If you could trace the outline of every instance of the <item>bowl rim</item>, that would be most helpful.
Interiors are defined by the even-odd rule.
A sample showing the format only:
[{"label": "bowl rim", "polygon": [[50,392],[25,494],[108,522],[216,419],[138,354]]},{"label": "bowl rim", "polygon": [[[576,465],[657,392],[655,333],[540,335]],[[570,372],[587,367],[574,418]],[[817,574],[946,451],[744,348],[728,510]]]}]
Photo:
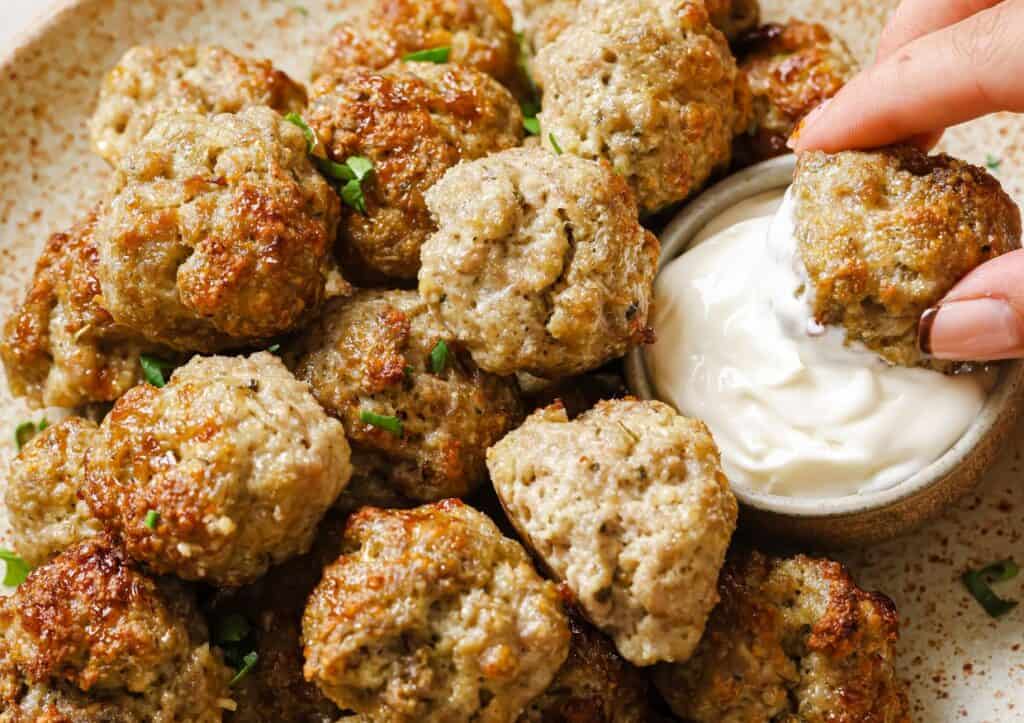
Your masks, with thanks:
[{"label": "bowl rim", "polygon": [[[999,376],[979,414],[958,441],[937,459],[910,477],[884,490],[833,497],[793,497],[758,492],[733,486],[733,491],[742,504],[761,511],[799,518],[830,518],[877,511],[900,503],[943,481],[970,456],[971,451],[986,438],[999,421],[1004,410],[1015,405],[1024,372],[1024,359],[1000,364]],[[708,189],[682,208],[661,234],[662,245],[657,272],[687,250],[698,233],[715,217],[738,202],[769,191],[783,189],[790,184],[797,159],[791,154],[759,163],[729,177]],[[649,378],[642,348],[633,348],[625,358],[626,381],[632,392],[643,399],[658,399]]]}]

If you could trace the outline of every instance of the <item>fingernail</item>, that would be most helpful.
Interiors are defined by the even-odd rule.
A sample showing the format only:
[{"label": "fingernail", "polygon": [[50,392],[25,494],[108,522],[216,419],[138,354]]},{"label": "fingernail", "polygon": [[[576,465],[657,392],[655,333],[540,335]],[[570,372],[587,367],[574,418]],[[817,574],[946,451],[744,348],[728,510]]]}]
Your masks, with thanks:
[{"label": "fingernail", "polygon": [[800,135],[815,123],[820,118],[831,99],[826,99],[807,114],[797,125],[786,144],[791,150],[795,150]]},{"label": "fingernail", "polygon": [[967,361],[981,361],[1011,358],[1024,355],[1024,322],[1008,302],[993,298],[979,298],[947,303],[928,310],[922,315],[919,327],[919,344],[921,351],[939,359]]}]

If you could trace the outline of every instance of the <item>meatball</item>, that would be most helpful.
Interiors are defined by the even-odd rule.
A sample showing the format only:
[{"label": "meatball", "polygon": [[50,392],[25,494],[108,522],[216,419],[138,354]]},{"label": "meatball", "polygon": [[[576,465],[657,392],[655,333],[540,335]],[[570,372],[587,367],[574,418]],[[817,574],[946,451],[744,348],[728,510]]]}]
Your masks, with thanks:
[{"label": "meatball", "polygon": [[0,352],[7,374],[8,383],[13,394],[25,397],[31,406],[54,406],[75,407],[91,403],[113,401],[139,381],[141,376],[140,354],[147,352],[169,358],[167,350],[143,341],[140,335],[115,322],[103,305],[98,277],[97,248],[95,238],[95,213],[91,213],[65,233],[56,233],[48,239],[37,263],[31,284],[23,301],[6,321]]},{"label": "meatball", "polygon": [[704,0],[712,24],[724,34],[730,42],[738,40],[745,33],[757,27],[761,12],[759,0]]},{"label": "meatball", "polygon": [[423,195],[451,167],[463,160],[470,160],[519,145],[523,136],[523,120],[517,101],[504,87],[486,75],[461,66],[406,62],[378,72],[363,68],[344,69],[333,75],[322,77],[316,85],[306,119],[318,135],[331,159],[342,164],[351,156],[363,156],[373,161],[374,173],[363,185],[367,214],[351,211],[344,215],[339,233],[346,274],[373,282],[383,276],[414,280],[420,267],[420,248],[434,229]]},{"label": "meatball", "polygon": [[510,88],[519,88],[522,82],[519,61],[520,46],[512,25],[512,16],[502,0],[370,0],[357,6],[352,16],[336,26],[314,65],[314,78],[343,68],[362,66],[373,69],[383,68],[415,52],[445,47],[450,49],[446,60],[489,75]]},{"label": "meatball", "polygon": [[339,199],[308,158],[306,140],[301,129],[266,107],[210,117],[187,113],[162,116],[142,141],[123,160],[115,175],[112,199],[99,217],[95,233],[99,255],[98,271],[104,302],[114,319],[154,341],[184,351],[208,352],[255,344],[300,325],[318,311],[337,273],[331,256],[340,210]]},{"label": "meatball", "polygon": [[982,169],[944,155],[929,156],[914,147],[904,146],[869,152],[809,153],[800,156],[792,188],[798,253],[805,267],[814,317],[821,324],[843,326],[849,341],[861,342],[892,364],[929,366],[944,371],[951,369],[951,363],[925,359],[917,347],[918,322],[921,314],[941,300],[959,280],[978,265],[1021,246],[1021,212],[996,179]]},{"label": "meatball", "polygon": [[731,555],[719,583],[721,601],[708,622],[707,631],[694,657],[688,663],[659,666],[654,680],[678,716],[701,723],[740,721],[744,723],[797,720],[808,723],[877,721],[887,723],[909,723],[908,703],[903,685],[894,672],[894,646],[899,633],[895,605],[883,595],[860,590],[843,567],[834,561],[799,556],[789,559],[773,559],[756,552],[739,551]]},{"label": "meatball", "polygon": [[192,601],[178,582],[148,577],[105,535],[78,544],[30,574],[12,597],[0,600],[0,721],[114,721],[168,723],[187,720],[202,723],[220,722],[231,672],[208,647],[205,627]]},{"label": "meatball", "polygon": [[38,566],[70,546],[98,533],[102,529],[78,494],[86,452],[96,433],[97,425],[83,418],[72,417],[43,431],[26,444],[11,464],[4,500],[10,523],[13,547],[31,566]]},{"label": "meatball", "polygon": [[90,131],[94,150],[114,166],[146,137],[159,114],[170,111],[204,114],[234,113],[253,106],[268,106],[282,113],[301,110],[306,101],[304,89],[267,61],[251,60],[239,57],[221,47],[182,46],[170,49],[143,46],[130,49],[108,74],[102,86],[97,108],[90,122]]},{"label": "meatball", "polygon": [[488,466],[496,492],[518,532],[554,575],[566,582],[589,619],[612,638],[623,657],[637,665],[685,661],[696,647],[708,615],[717,601],[715,585],[737,518],[737,504],[721,469],[718,449],[704,423],[683,417],[661,402],[626,399],[601,403],[571,422],[559,403],[538,412],[488,451]]},{"label": "meatball", "polygon": [[452,340],[448,332],[415,291],[361,291],[349,298],[331,303],[322,319],[297,343],[296,376],[309,384],[315,397],[328,412],[341,420],[354,451],[353,461],[359,477],[378,480],[408,499],[430,501],[467,494],[486,478],[485,452],[521,419],[515,382],[480,371]]},{"label": "meatball", "polygon": [[544,90],[543,109],[539,116],[542,139],[557,151],[586,158],[608,160],[633,190],[642,213],[648,214],[685,199],[700,188],[716,170],[729,166],[733,137],[749,125],[749,92],[723,35],[713,27],[702,0],[618,0],[582,0],[577,20],[537,54],[533,67],[537,82]]},{"label": "meatball", "polygon": [[303,384],[296,381],[276,356],[263,352],[247,358],[199,357],[175,371],[166,387],[138,386],[121,398],[103,422],[86,459],[83,493],[96,518],[122,536],[128,553],[158,572],[225,586],[238,586],[258,578],[272,565],[308,551],[317,525],[350,477],[349,450],[341,424],[326,415]]},{"label": "meatball", "polygon": [[747,165],[790,152],[785,144],[801,119],[824,101],[834,96],[857,71],[858,65],[844,43],[821,25],[794,20],[785,25],[768,24],[744,36],[740,45],[740,69],[746,76],[752,93],[753,120],[747,133],[737,137],[734,149],[736,165]]},{"label": "meatball", "polygon": [[306,679],[315,681],[334,702],[376,720],[430,722],[463,720],[510,721],[520,714],[531,700],[545,690],[568,655],[570,635],[555,585],[538,577],[521,545],[504,537],[486,516],[454,499],[406,511],[365,508],[350,518],[344,536],[345,554],[327,568],[306,609],[303,622]]},{"label": "meatball", "polygon": [[651,340],[647,319],[659,249],[658,240],[638,224],[636,207],[623,179],[606,165],[566,155],[557,158],[538,147],[507,151],[455,167],[427,193],[427,203],[440,228],[424,245],[418,290],[481,368],[504,376],[522,370],[545,378],[583,373],[625,353],[630,347]]}]

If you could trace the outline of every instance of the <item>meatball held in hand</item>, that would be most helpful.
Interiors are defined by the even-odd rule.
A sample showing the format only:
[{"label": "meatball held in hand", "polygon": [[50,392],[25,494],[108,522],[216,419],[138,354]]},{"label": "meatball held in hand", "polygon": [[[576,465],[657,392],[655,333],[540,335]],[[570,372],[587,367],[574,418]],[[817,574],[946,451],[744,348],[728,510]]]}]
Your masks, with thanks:
[{"label": "meatball held in hand", "polygon": [[95,233],[99,255],[99,276],[104,302],[114,319],[152,340],[179,350],[207,352],[252,345],[295,328],[314,316],[338,277],[332,253],[341,201],[309,160],[303,130],[264,107],[211,117],[186,113],[161,116],[143,140],[123,159],[115,175],[112,198],[99,217]]},{"label": "meatball held in hand", "polygon": [[587,617],[611,638],[624,658],[637,665],[687,660],[697,645],[709,613],[717,601],[716,582],[736,523],[737,504],[721,468],[718,450],[704,423],[680,416],[666,404],[627,399],[601,403],[571,422],[559,404],[537,412],[488,452],[488,465],[495,489],[514,526],[553,574],[567,583]]},{"label": "meatball held in hand", "polygon": [[510,150],[455,167],[427,193],[427,203],[440,228],[423,246],[419,288],[422,296],[482,369],[505,376],[522,370],[543,377],[569,376],[590,370],[651,339],[647,319],[659,249],[658,240],[638,224],[636,207],[624,180],[606,165],[567,155],[556,156],[536,147]]},{"label": "meatball held in hand", "polygon": [[308,551],[318,524],[350,477],[349,450],[342,426],[323,412],[305,385],[295,380],[276,356],[261,352],[248,358],[198,357],[176,371],[164,388],[140,385],[121,398],[105,419],[87,456],[83,495],[97,518],[122,537],[128,553],[157,571],[223,586],[238,586],[259,578],[271,566]]},{"label": "meatball held in hand", "polygon": [[996,179],[982,169],[945,155],[928,155],[913,146],[900,146],[867,152],[853,151],[830,154],[815,152],[801,154],[792,187],[798,253],[806,269],[813,314],[818,323],[843,327],[850,342],[861,342],[893,365],[926,366],[942,371],[952,371],[954,363],[927,359],[916,345],[920,315],[938,303],[964,276],[981,264],[1021,246],[1021,212]]},{"label": "meatball held in hand", "polygon": [[350,518],[344,536],[344,555],[327,568],[306,609],[303,624],[307,679],[315,681],[334,702],[374,720],[425,723],[448,721],[513,721],[532,699],[544,691],[566,659],[571,638],[555,585],[538,577],[521,545],[502,536],[494,523],[483,514],[455,500],[403,511],[366,507]]}]

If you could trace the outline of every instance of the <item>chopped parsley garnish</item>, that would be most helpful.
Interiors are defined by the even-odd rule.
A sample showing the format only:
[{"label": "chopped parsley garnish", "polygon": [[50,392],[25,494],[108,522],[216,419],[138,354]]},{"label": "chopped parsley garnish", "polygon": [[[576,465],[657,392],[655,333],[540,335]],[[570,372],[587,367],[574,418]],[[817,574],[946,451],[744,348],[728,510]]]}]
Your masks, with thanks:
[{"label": "chopped parsley garnish", "polygon": [[240,614],[235,613],[224,616],[219,622],[216,633],[218,642],[224,644],[230,644],[239,643],[246,639],[250,633],[251,627],[246,617]]},{"label": "chopped parsley garnish", "polygon": [[233,686],[244,678],[256,665],[259,659],[258,652],[252,651],[244,656],[242,660],[242,666],[228,684]]},{"label": "chopped parsley garnish", "polygon": [[160,513],[155,510],[149,510],[146,515],[144,522],[145,526],[151,530],[155,530],[161,518]]},{"label": "chopped parsley garnish", "polygon": [[173,370],[175,366],[172,362],[166,361],[150,355],[140,355],[140,365],[143,371],[143,376],[148,383],[156,387],[161,388],[165,386],[167,382],[167,376],[166,372]]},{"label": "chopped parsley garnish", "polygon": [[523,124],[524,128],[529,135],[536,136],[540,135],[540,124],[538,118],[535,116],[526,116],[524,113],[524,119]]},{"label": "chopped parsley garnish", "polygon": [[541,109],[541,93],[532,76],[529,69],[529,60],[530,52],[529,45],[522,32],[515,33],[519,43],[518,65],[523,78],[525,79],[529,96],[521,104],[521,109],[524,119],[523,126],[527,133],[535,136],[540,135],[540,124],[537,116]]},{"label": "chopped parsley garnish", "polygon": [[439,46],[439,47],[412,52],[403,56],[403,60],[409,62],[428,62],[440,64],[447,63],[450,56],[451,46]]},{"label": "chopped parsley garnish", "polygon": [[450,352],[448,345],[444,340],[439,340],[431,352],[430,355],[431,370],[436,375],[440,375],[445,369],[448,363]]},{"label": "chopped parsley garnish", "polygon": [[45,417],[37,424],[32,421],[21,422],[15,429],[14,438],[18,452],[38,433],[46,429],[49,425],[49,421]]},{"label": "chopped parsley garnish", "polygon": [[301,129],[307,141],[307,153],[312,154],[319,144],[318,138],[314,132],[299,114],[295,112],[290,112],[283,117],[287,121],[295,125]]},{"label": "chopped parsley garnish", "polygon": [[267,348],[267,352],[271,353],[276,355],[281,349],[281,344],[277,343],[278,344],[274,344]]},{"label": "chopped parsley garnish", "polygon": [[403,433],[403,426],[401,420],[394,416],[380,415],[368,410],[361,410],[360,415],[360,419],[362,422],[389,432],[400,437]]},{"label": "chopped parsley garnish", "polygon": [[995,171],[999,169],[1003,160],[995,156],[988,154],[986,158],[986,165],[989,170]]},{"label": "chopped parsley garnish", "polygon": [[552,146],[557,155],[561,155],[563,153],[562,149],[559,144],[553,133],[549,133],[549,138]]},{"label": "chopped parsley garnish", "polygon": [[11,550],[0,548],[0,560],[3,560],[5,564],[5,574],[3,580],[4,585],[10,587],[16,587],[24,581],[32,568],[26,561]]},{"label": "chopped parsley garnish", "polygon": [[1018,601],[1003,599],[996,595],[990,587],[991,583],[1006,581],[1015,578],[1019,572],[1019,566],[1011,559],[1007,559],[992,564],[978,570],[970,570],[962,574],[962,581],[972,595],[991,617],[999,617],[1007,613],[1016,607]]},{"label": "chopped parsley garnish", "polygon": [[365,215],[367,214],[362,184],[373,170],[373,164],[371,160],[362,156],[351,156],[342,164],[325,157],[317,135],[301,116],[293,111],[285,116],[286,120],[297,126],[302,130],[307,142],[307,152],[322,174],[342,185],[339,193],[347,205]]}]

